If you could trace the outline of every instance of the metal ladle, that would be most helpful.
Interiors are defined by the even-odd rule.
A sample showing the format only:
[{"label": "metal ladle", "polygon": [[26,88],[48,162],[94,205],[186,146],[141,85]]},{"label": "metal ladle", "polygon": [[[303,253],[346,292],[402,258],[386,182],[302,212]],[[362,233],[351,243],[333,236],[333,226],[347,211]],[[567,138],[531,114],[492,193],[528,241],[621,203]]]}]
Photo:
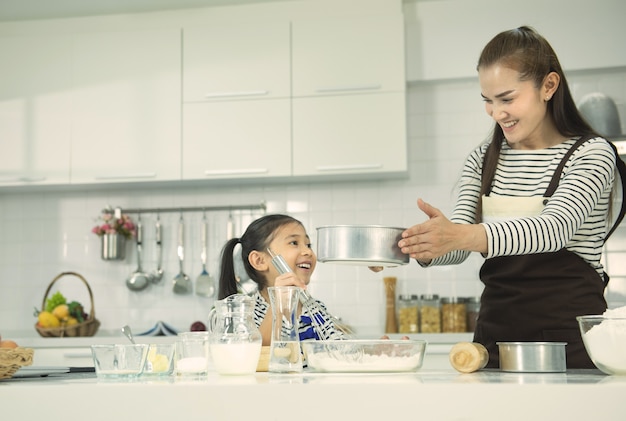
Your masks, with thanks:
[{"label": "metal ladle", "polygon": [[150,275],[144,272],[143,271],[141,263],[142,261],[142,239],[143,239],[141,219],[139,215],[137,225],[137,255],[138,265],[136,271],[131,274],[126,280],[126,284],[129,289],[133,291],[139,291],[144,289],[151,283]]}]

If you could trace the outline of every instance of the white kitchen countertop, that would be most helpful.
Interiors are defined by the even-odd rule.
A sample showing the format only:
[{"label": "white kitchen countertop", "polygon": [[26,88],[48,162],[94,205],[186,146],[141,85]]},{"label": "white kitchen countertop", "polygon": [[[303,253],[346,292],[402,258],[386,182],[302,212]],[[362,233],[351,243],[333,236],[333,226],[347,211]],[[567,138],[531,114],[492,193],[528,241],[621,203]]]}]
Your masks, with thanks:
[{"label": "white kitchen countertop", "polygon": [[55,421],[78,417],[92,421],[103,420],[260,420],[397,420],[401,419],[458,420],[624,420],[623,400],[626,395],[626,377],[607,376],[596,370],[573,370],[566,373],[504,373],[497,370],[486,370],[469,374],[461,374],[451,369],[441,370],[421,370],[415,373],[401,374],[323,374],[319,373],[287,374],[258,373],[250,376],[221,376],[213,372],[201,380],[185,380],[173,377],[162,380],[141,380],[131,383],[97,381],[93,372],[35,378],[16,378],[0,381],[0,406],[3,416],[10,414],[13,419]]}]

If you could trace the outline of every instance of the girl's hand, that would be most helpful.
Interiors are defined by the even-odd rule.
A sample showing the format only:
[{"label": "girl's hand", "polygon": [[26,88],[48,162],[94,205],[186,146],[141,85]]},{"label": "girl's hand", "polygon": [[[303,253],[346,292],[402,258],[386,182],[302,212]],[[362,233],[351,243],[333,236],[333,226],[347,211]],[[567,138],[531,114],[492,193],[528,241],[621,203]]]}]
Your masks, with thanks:
[{"label": "girl's hand", "polygon": [[290,272],[280,275],[275,279],[274,286],[294,286],[299,287],[306,290],[306,284],[297,277],[295,273]]}]

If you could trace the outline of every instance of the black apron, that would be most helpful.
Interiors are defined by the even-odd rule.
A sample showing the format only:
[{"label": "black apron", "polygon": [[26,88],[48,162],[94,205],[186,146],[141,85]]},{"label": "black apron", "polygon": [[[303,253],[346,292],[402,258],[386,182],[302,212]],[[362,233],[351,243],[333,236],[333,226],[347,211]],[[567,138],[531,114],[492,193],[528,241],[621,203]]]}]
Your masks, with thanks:
[{"label": "black apron", "polygon": [[[514,256],[504,256],[487,259],[480,270],[480,278],[485,287],[481,297],[481,305],[473,340],[484,345],[489,352],[489,368],[499,368],[499,355],[497,342],[516,342],[535,341],[566,342],[566,363],[568,368],[595,368],[584,347],[576,316],[590,314],[601,314],[608,308],[603,294],[609,276],[601,278],[595,269],[575,253],[563,249],[556,252]],[[584,137],[572,146],[559,165],[544,196],[544,205],[554,192],[559,182],[563,167],[570,156],[588,137]],[[618,158],[620,173],[622,174],[623,162]],[[623,215],[623,208],[614,229],[619,223]]]}]

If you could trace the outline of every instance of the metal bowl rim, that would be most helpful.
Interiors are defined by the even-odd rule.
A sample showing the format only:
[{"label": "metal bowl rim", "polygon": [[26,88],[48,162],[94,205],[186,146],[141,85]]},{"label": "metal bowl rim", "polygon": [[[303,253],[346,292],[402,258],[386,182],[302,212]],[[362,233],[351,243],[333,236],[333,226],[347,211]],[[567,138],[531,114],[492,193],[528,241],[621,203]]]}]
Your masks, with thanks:
[{"label": "metal bowl rim", "polygon": [[403,231],[407,229],[405,228],[398,227],[379,225],[357,225],[341,224],[339,225],[329,225],[317,227],[316,230],[331,228],[378,228],[398,230]]},{"label": "metal bowl rim", "polygon": [[509,346],[564,346],[568,344],[567,342],[550,342],[544,341],[542,342],[495,342],[498,346],[502,345]]}]

